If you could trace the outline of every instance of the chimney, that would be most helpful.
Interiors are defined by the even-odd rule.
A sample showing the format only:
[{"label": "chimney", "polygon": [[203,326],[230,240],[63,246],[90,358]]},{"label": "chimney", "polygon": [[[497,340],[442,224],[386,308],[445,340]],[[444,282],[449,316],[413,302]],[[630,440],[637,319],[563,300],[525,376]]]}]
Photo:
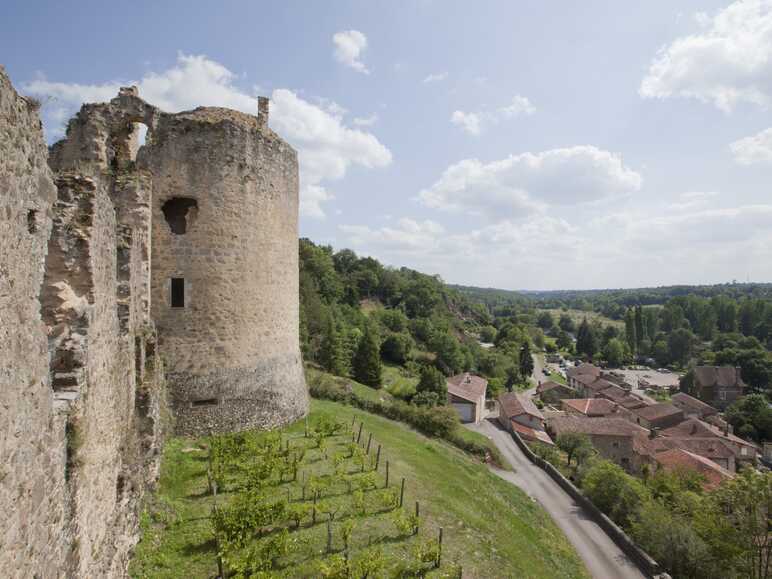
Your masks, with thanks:
[{"label": "chimney", "polygon": [[269,110],[269,98],[260,96],[258,98],[258,117],[257,115],[258,124],[261,128],[267,126],[268,122]]},{"label": "chimney", "polygon": [[696,434],[697,430],[697,426],[696,422],[693,422],[691,428],[691,433],[692,435]]},{"label": "chimney", "polygon": [[656,428],[651,428],[650,431],[649,435],[649,439],[655,439],[658,435],[658,429]]}]

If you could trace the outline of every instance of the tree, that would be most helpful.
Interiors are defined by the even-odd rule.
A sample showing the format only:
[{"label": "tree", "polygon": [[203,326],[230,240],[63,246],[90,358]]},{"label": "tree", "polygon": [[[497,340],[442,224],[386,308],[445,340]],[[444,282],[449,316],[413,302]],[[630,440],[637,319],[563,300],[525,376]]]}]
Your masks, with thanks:
[{"label": "tree", "polygon": [[326,371],[336,375],[344,375],[346,372],[346,367],[343,344],[341,337],[337,329],[333,316],[329,314],[320,348],[319,359],[322,366]]},{"label": "tree", "polygon": [[733,479],[725,481],[721,486],[708,496],[706,507],[697,513],[696,520],[698,531],[710,546],[715,558],[720,561],[730,562],[739,575],[751,579],[767,579],[770,574],[772,559],[772,534],[769,530],[772,502],[772,472],[760,473],[751,468],[745,468]]},{"label": "tree", "polygon": [[634,311],[632,309],[628,308],[625,315],[625,338],[629,347],[631,352],[637,353],[639,341],[637,335],[635,315]]},{"label": "tree", "polygon": [[419,382],[416,387],[416,392],[421,393],[428,392],[435,393],[439,398],[443,400],[447,399],[447,382],[445,376],[438,370],[434,366],[426,365],[421,370]]},{"label": "tree", "polygon": [[668,348],[672,361],[681,365],[686,365],[692,353],[693,347],[697,339],[692,332],[684,328],[679,328],[670,333],[668,337]]},{"label": "tree", "polygon": [[568,466],[570,466],[573,458],[577,458],[577,465],[589,456],[593,452],[594,448],[588,436],[582,433],[569,433],[560,434],[557,438],[556,445],[567,454]]},{"label": "tree", "polygon": [[457,373],[463,369],[464,363],[464,356],[457,339],[450,332],[436,332],[431,342],[431,349],[436,355],[436,362],[440,369],[449,375]]},{"label": "tree", "polygon": [[555,323],[552,314],[548,311],[543,311],[538,314],[537,320],[537,325],[544,330],[547,330],[553,327],[554,323]]},{"label": "tree", "polygon": [[583,355],[590,359],[592,359],[597,349],[597,339],[594,330],[588,322],[586,318],[584,318],[578,329],[577,336],[576,350],[578,354]]},{"label": "tree", "polygon": [[496,337],[497,332],[495,327],[491,326],[484,326],[480,331],[480,341],[487,343],[493,343]]},{"label": "tree", "polygon": [[640,342],[644,337],[644,330],[643,313],[642,308],[639,304],[635,309],[635,318],[636,340],[636,352],[640,343]]},{"label": "tree", "polygon": [[354,378],[361,383],[377,388],[381,387],[381,365],[380,350],[377,339],[374,332],[369,323],[367,323],[364,334],[360,340],[352,364]]},{"label": "tree", "polygon": [[620,367],[624,362],[626,357],[625,346],[619,339],[615,338],[609,340],[603,351],[603,355],[608,364],[612,367]]},{"label": "tree", "polygon": [[534,363],[528,340],[525,340],[520,350],[520,360],[519,367],[520,375],[523,381],[527,381],[533,372],[534,368]]},{"label": "tree", "polygon": [[556,343],[559,349],[566,350],[570,350],[573,343],[569,334],[565,331],[561,330],[557,337]]},{"label": "tree", "polygon": [[624,527],[629,525],[634,515],[643,502],[649,499],[649,493],[641,481],[626,473],[621,467],[607,460],[597,460],[589,468],[582,478],[582,488],[589,499],[602,511],[618,524]]},{"label": "tree", "polygon": [[405,364],[410,358],[410,353],[414,343],[412,339],[408,334],[402,333],[390,333],[384,340],[381,346],[381,354],[384,359],[400,365]]},{"label": "tree", "polygon": [[725,413],[725,418],[734,428],[737,433],[760,442],[767,440],[772,440],[772,411],[765,397],[759,394],[749,394],[728,407]]},{"label": "tree", "polygon": [[575,323],[573,320],[567,313],[561,313],[558,324],[562,331],[572,333],[576,331]]}]

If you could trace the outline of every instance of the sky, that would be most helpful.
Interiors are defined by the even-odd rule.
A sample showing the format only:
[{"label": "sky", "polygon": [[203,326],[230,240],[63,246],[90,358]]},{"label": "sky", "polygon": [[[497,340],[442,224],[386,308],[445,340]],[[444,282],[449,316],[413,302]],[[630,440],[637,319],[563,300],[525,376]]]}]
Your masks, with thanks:
[{"label": "sky", "polygon": [[300,235],[338,249],[347,247],[393,266],[407,266],[454,283],[509,289],[587,289],[772,280],[772,0],[525,1],[385,0],[170,1],[115,4],[86,0],[77,3],[7,0],[0,6],[0,60],[20,93],[39,97],[48,142],[61,138],[67,121],[83,102],[110,100],[121,85],[136,84],[145,100],[171,112],[207,105],[227,106],[255,114],[257,94],[271,97],[270,126],[299,151],[301,184]]}]

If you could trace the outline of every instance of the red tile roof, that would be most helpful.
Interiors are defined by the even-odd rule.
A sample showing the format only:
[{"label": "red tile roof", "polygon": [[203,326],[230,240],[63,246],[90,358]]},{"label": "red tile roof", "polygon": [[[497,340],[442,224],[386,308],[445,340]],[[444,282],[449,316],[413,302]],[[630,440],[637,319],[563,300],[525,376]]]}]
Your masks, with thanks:
[{"label": "red tile roof", "polygon": [[482,397],[484,399],[487,387],[487,380],[481,377],[467,373],[463,373],[447,379],[447,387],[450,394],[471,402],[478,403]]},{"label": "red tile roof", "polygon": [[551,445],[555,444],[545,431],[533,429],[512,420],[511,423],[514,430],[522,437],[526,439],[542,442]]},{"label": "red tile roof", "polygon": [[680,448],[675,448],[660,452],[654,455],[654,459],[658,462],[665,471],[670,472],[680,469],[685,469],[697,472],[706,478],[702,486],[707,490],[715,490],[724,480],[734,477],[731,473],[712,461],[704,457]]},{"label": "red tile roof", "polygon": [[590,399],[565,399],[561,402],[564,407],[568,406],[573,409],[587,416],[605,416],[616,412],[618,407],[613,401],[600,398],[594,398]]},{"label": "red tile roof", "polygon": [[631,410],[634,414],[651,422],[664,418],[683,414],[682,410],[670,403],[658,403]]},{"label": "red tile roof", "polygon": [[697,413],[703,418],[708,416],[717,414],[718,410],[706,403],[683,392],[678,392],[671,397],[672,403],[682,409],[686,415],[686,413]]},{"label": "red tile roof", "polygon": [[540,394],[546,391],[551,390],[555,388],[563,388],[571,390],[567,385],[562,384],[549,380],[551,381],[546,381],[539,384],[536,389],[536,393]]},{"label": "red tile roof", "polygon": [[695,369],[695,380],[698,386],[709,387],[715,386],[724,387],[735,387],[744,388],[745,385],[740,376],[740,368],[736,368],[731,366],[697,366]]},{"label": "red tile roof", "polygon": [[499,396],[500,413],[509,418],[525,414],[528,414],[543,420],[543,415],[527,395],[519,392],[508,392]]},{"label": "red tile roof", "polygon": [[595,377],[599,377],[601,373],[601,369],[595,365],[586,363],[582,363],[581,365],[573,367],[567,369],[566,374],[570,377],[577,378],[581,375],[591,375]]},{"label": "red tile roof", "polygon": [[725,441],[711,437],[680,437],[658,436],[654,438],[640,437],[634,441],[634,450],[640,454],[652,456],[665,450],[676,448],[681,448],[712,460],[719,459],[727,460],[735,456],[735,451]]},{"label": "red tile roof", "polygon": [[572,432],[583,433],[591,435],[603,435],[626,436],[636,437],[637,436],[648,436],[648,430],[623,418],[612,417],[592,418],[588,418],[576,416],[561,416],[553,418],[549,421],[549,428],[557,435],[567,432]]},{"label": "red tile roof", "polygon": [[713,437],[731,443],[752,448],[758,451],[759,447],[755,444],[730,433],[725,433],[720,429],[699,419],[694,418],[690,418],[673,427],[664,429],[660,432],[663,436],[676,437],[702,437],[700,438]]}]

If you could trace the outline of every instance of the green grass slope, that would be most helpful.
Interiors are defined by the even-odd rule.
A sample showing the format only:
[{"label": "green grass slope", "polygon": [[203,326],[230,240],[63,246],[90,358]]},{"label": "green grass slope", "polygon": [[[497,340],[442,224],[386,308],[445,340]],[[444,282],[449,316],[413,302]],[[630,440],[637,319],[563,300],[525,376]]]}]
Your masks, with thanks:
[{"label": "green grass slope", "polygon": [[[578,556],[544,510],[515,487],[495,476],[483,465],[446,443],[420,435],[401,424],[336,403],[313,400],[310,420],[327,417],[348,423],[355,417],[383,448],[382,461],[389,460],[392,484],[404,477],[406,481],[406,506],[420,500],[422,517],[421,536],[436,537],[438,527],[444,527],[443,559],[461,564],[465,577],[504,577],[531,578],[588,577]],[[206,461],[191,440],[175,438],[169,441],[165,449],[159,488],[142,517],[143,536],[130,567],[130,575],[137,578],[210,577],[215,575],[215,548],[209,518],[211,497],[207,496]],[[277,576],[309,576],[307,567],[285,567]],[[303,433],[303,421],[287,429],[290,434]],[[443,576],[439,571],[429,576]]]}]

